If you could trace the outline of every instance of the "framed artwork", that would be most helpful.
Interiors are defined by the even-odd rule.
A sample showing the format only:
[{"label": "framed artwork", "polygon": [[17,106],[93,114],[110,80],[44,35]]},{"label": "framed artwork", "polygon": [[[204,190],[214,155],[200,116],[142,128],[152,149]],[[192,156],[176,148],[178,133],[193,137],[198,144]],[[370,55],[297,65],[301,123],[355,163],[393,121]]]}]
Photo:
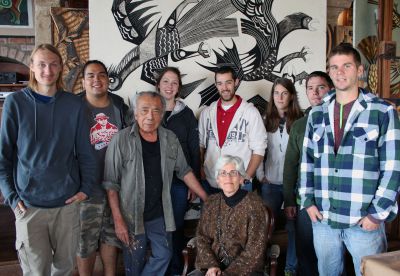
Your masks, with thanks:
[{"label": "framed artwork", "polygon": [[52,43],[59,51],[63,60],[63,78],[66,90],[77,94],[83,90],[82,83],[82,73],[83,66],[89,57],[89,46],[88,9],[82,9],[66,8],[52,7],[50,13],[52,20]]},{"label": "framed artwork", "polygon": [[0,0],[0,35],[19,35],[23,36],[30,35],[34,35],[34,21],[33,0]]}]

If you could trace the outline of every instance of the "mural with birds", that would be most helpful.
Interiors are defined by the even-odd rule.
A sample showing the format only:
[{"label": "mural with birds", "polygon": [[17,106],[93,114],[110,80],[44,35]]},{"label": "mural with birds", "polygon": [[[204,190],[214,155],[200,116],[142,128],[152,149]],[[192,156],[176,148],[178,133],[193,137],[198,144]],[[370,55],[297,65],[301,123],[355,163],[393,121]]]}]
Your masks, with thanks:
[{"label": "mural with birds", "polygon": [[[178,66],[184,74],[182,91],[180,95],[183,99],[196,97],[195,109],[209,104],[219,97],[213,83],[214,69],[223,64],[228,64],[234,67],[239,77],[241,87],[252,86],[253,83],[260,87],[260,82],[272,83],[278,76],[290,78],[300,86],[308,73],[314,70],[324,68],[324,59],[309,65],[308,62],[315,52],[310,48],[316,48],[325,54],[325,24],[315,27],[323,16],[323,12],[318,19],[319,6],[326,9],[326,3],[320,3],[316,6],[303,5],[311,10],[282,9],[282,2],[275,0],[189,0],[164,2],[159,0],[114,0],[110,7],[113,29],[118,31],[124,51],[119,58],[106,63],[109,68],[110,82],[110,92],[121,93],[132,78],[144,87],[154,86],[157,74],[166,66]],[[302,37],[305,32],[317,32],[322,44],[317,47]],[[257,91],[245,95],[246,99],[259,99]],[[299,33],[296,45],[290,44],[293,39],[292,33]],[[98,35],[96,41],[107,42]],[[91,17],[96,17],[96,12],[90,11]],[[264,91],[260,93],[265,97]]]}]

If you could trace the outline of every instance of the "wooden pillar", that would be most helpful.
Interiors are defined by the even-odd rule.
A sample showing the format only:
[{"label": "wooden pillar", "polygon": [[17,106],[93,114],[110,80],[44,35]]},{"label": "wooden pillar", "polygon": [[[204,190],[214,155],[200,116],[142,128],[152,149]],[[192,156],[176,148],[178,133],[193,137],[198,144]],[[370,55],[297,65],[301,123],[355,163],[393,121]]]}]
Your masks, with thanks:
[{"label": "wooden pillar", "polygon": [[378,92],[381,97],[386,98],[391,98],[390,87],[390,59],[386,58],[388,53],[388,49],[393,46],[392,37],[392,22],[393,4],[393,0],[379,0],[378,11],[378,31],[379,49],[379,53],[380,57],[378,60]]}]

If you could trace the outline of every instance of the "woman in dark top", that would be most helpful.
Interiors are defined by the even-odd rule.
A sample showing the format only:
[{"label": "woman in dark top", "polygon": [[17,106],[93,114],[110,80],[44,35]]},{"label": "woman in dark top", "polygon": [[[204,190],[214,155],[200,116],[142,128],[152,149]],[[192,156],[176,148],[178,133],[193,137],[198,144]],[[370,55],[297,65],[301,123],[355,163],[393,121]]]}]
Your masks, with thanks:
[{"label": "woman in dark top", "polygon": [[[188,163],[197,177],[199,178],[200,166],[198,123],[192,111],[183,101],[178,98],[182,84],[180,71],[174,67],[166,67],[160,74],[157,79],[156,86],[158,92],[163,96],[166,101],[166,111],[162,122],[162,126],[174,132],[179,140]],[[188,200],[193,200],[195,196],[187,187],[183,182],[174,175],[171,187],[171,195],[175,221],[176,226],[176,230],[173,234],[173,254],[170,271],[171,275],[181,274],[183,269],[182,256],[182,250],[185,244],[183,229],[184,223],[184,216],[186,211]]]}]

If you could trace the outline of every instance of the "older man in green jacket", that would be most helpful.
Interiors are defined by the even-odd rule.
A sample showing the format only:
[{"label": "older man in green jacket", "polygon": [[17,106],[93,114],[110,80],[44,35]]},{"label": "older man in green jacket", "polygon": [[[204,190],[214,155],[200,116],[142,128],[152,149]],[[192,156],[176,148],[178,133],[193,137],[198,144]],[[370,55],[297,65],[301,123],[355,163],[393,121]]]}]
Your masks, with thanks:
[{"label": "older man in green jacket", "polygon": [[[125,271],[126,275],[164,275],[172,255],[171,240],[171,232],[175,230],[175,226],[170,191],[173,173],[176,172],[177,177],[183,180],[187,186],[205,201],[207,196],[187,163],[179,141],[173,132],[160,126],[165,109],[165,100],[157,92],[141,92],[136,97],[134,104],[134,112],[136,123],[115,135],[108,147],[105,160],[105,168],[103,185],[107,191],[109,201],[115,226],[116,235],[124,244],[123,248]],[[146,243],[150,241],[152,254],[146,263]]]}]

